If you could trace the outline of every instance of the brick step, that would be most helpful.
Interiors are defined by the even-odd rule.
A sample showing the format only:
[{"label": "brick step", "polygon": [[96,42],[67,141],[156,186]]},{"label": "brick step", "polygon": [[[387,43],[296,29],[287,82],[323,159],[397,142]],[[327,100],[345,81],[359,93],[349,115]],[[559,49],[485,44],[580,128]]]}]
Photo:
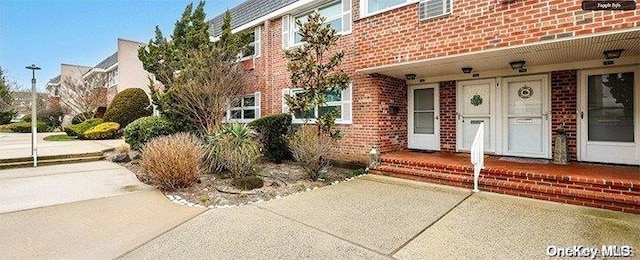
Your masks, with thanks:
[{"label": "brick step", "polygon": [[[66,158],[58,159],[54,159],[38,160],[38,166],[53,165],[68,164],[86,162],[90,162],[103,160],[105,157],[103,154],[98,156],[89,156]],[[24,168],[33,167],[33,161],[20,161],[18,162],[0,163],[0,169]]]},{"label": "brick step", "polygon": [[[640,213],[640,196],[627,193],[623,194],[609,193],[584,189],[575,187],[542,185],[534,183],[524,183],[517,181],[487,178],[481,176],[479,183],[479,188],[483,190],[512,195],[553,201],[578,205],[616,210],[627,212]],[[472,189],[473,181],[472,175],[443,173],[417,169],[411,169],[386,165],[382,165],[372,172],[377,174],[441,184]]]},{"label": "brick step", "polygon": [[[636,181],[616,181],[599,179],[567,174],[563,175],[556,175],[535,173],[516,170],[507,170],[496,168],[486,167],[482,172],[482,176],[491,177],[495,176],[496,179],[512,180],[519,179],[526,183],[533,181],[543,185],[557,185],[561,184],[567,187],[591,189],[595,191],[617,193],[627,193],[640,194],[640,179]],[[434,171],[443,172],[451,174],[473,174],[473,166],[446,165],[441,163],[425,161],[410,161],[394,159],[382,159],[383,165],[426,171]]]}]

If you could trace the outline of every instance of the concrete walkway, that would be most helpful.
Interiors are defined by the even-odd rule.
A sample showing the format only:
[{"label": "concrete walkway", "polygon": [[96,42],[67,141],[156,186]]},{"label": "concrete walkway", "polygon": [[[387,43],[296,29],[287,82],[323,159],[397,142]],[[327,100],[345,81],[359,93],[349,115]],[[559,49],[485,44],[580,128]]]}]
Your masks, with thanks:
[{"label": "concrete walkway", "polygon": [[546,258],[549,246],[564,247],[583,246],[599,249],[606,245],[630,246],[637,257],[640,247],[640,217],[636,215],[485,193],[473,194],[467,190],[371,175],[351,181],[271,201],[238,207],[206,210],[183,206],[170,202],[158,191],[138,182],[126,169],[107,161],[80,164],[0,171],[0,251],[3,258],[22,258],[107,259],[120,257],[127,259],[193,259],[210,258],[231,259],[240,258],[283,259],[302,258],[345,259],[357,258],[378,259],[398,258],[403,259],[477,259],[488,258],[532,259]]},{"label": "concrete walkway", "polygon": [[[39,133],[37,142],[38,156],[45,156],[89,153],[100,152],[106,149],[114,148],[125,143],[123,139],[109,140],[99,140],[53,141],[44,141],[43,138],[50,135],[63,134],[65,132],[58,132],[56,133]],[[0,159],[22,158],[31,156],[31,133],[0,133]]]},{"label": "concrete walkway", "polygon": [[365,258],[438,259],[472,259],[487,258],[532,259],[546,258],[548,246],[566,247],[581,246],[600,249],[604,245],[631,246],[637,256],[640,245],[640,218],[636,215],[546,202],[487,193],[472,194],[466,190],[374,176],[364,178],[269,202],[236,208],[210,210],[124,256],[128,259],[151,258],[171,259],[218,258],[327,258],[340,259]]},{"label": "concrete walkway", "polygon": [[150,240],[199,214],[205,210],[178,205],[168,201],[162,193],[147,185],[140,183],[130,171],[116,164],[103,161],[96,162],[6,170],[0,171],[0,250],[2,259],[30,259],[34,258],[55,259],[107,259],[114,258]]}]

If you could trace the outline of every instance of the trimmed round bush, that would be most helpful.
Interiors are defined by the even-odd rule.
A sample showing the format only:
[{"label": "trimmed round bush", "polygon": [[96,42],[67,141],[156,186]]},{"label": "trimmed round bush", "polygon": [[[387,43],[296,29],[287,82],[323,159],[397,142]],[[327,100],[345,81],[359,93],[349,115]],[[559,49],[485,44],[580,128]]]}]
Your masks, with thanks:
[{"label": "trimmed round bush", "polygon": [[83,133],[100,124],[104,122],[102,119],[98,118],[94,118],[86,120],[85,121],[79,124],[66,126],[64,129],[68,136],[78,136],[80,137]]},{"label": "trimmed round bush", "polygon": [[[31,133],[31,122],[26,122],[22,121],[24,122],[20,122],[12,124],[9,128],[12,131],[18,133]],[[37,121],[36,126],[37,131],[40,132],[46,132],[47,130],[47,125],[46,123],[41,121]]]},{"label": "trimmed round bush", "polygon": [[254,120],[247,125],[254,128],[258,132],[264,155],[268,160],[278,163],[280,163],[284,160],[291,159],[291,153],[287,145],[286,136],[290,129],[292,120],[291,115],[287,114],[274,114]]},{"label": "trimmed round bush", "polygon": [[140,164],[153,183],[161,189],[170,191],[175,189],[188,187],[197,182],[202,173],[201,162],[203,151],[203,147],[201,141],[196,136],[186,133],[180,133],[173,135],[155,138],[145,145],[142,151],[143,155]]},{"label": "trimmed round bush", "polygon": [[120,124],[113,122],[106,122],[97,125],[86,131],[82,134],[82,138],[85,139],[94,140],[111,139],[116,137],[117,133],[120,128]]},{"label": "trimmed round bush", "polygon": [[118,93],[109,106],[103,118],[106,122],[116,122],[120,124],[120,126],[124,128],[132,122],[139,118],[152,115],[151,105],[147,94],[141,88],[128,88]]},{"label": "trimmed round bush", "polygon": [[154,138],[174,134],[177,132],[171,122],[165,118],[156,116],[149,116],[147,117],[143,117],[136,120],[129,124],[124,130],[124,138],[126,143],[130,145],[132,149],[139,150],[148,142]]}]

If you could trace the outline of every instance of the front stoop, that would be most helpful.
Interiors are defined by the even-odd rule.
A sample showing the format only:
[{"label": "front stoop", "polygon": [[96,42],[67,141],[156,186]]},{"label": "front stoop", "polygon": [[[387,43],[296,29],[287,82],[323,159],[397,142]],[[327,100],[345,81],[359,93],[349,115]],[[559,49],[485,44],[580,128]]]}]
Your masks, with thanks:
[{"label": "front stoop", "polygon": [[[593,178],[579,176],[580,172],[563,174],[553,173],[540,173],[533,171],[518,171],[517,166],[509,170],[487,166],[481,172],[479,180],[479,190],[550,201],[619,211],[640,214],[640,180],[624,180],[613,177]],[[472,189],[473,185],[473,166],[451,165],[440,163],[436,160],[412,160],[382,157],[382,165],[371,171],[375,174],[397,177],[446,185]]]}]

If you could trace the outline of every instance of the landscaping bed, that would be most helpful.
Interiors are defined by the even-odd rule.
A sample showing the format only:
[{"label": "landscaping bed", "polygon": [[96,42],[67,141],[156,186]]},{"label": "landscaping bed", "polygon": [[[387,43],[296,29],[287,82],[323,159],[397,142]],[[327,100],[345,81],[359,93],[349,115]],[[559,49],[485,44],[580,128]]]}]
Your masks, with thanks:
[{"label": "landscaping bed", "polygon": [[[238,189],[233,186],[230,174],[205,174],[200,177],[198,182],[188,188],[184,188],[173,191],[164,191],[165,196],[186,205],[207,207],[243,205],[253,202],[264,201],[314,189],[352,178],[365,172],[363,169],[358,170],[335,167],[329,169],[324,180],[311,181],[301,167],[290,161],[277,164],[261,159],[255,166],[256,175],[264,180],[264,187],[247,191]],[[141,182],[151,185],[150,179],[144,172],[137,159],[124,163],[118,163],[134,173]],[[112,152],[106,155],[108,160],[112,160],[119,152]],[[140,152],[132,151],[128,153],[132,159],[138,156]]]}]

